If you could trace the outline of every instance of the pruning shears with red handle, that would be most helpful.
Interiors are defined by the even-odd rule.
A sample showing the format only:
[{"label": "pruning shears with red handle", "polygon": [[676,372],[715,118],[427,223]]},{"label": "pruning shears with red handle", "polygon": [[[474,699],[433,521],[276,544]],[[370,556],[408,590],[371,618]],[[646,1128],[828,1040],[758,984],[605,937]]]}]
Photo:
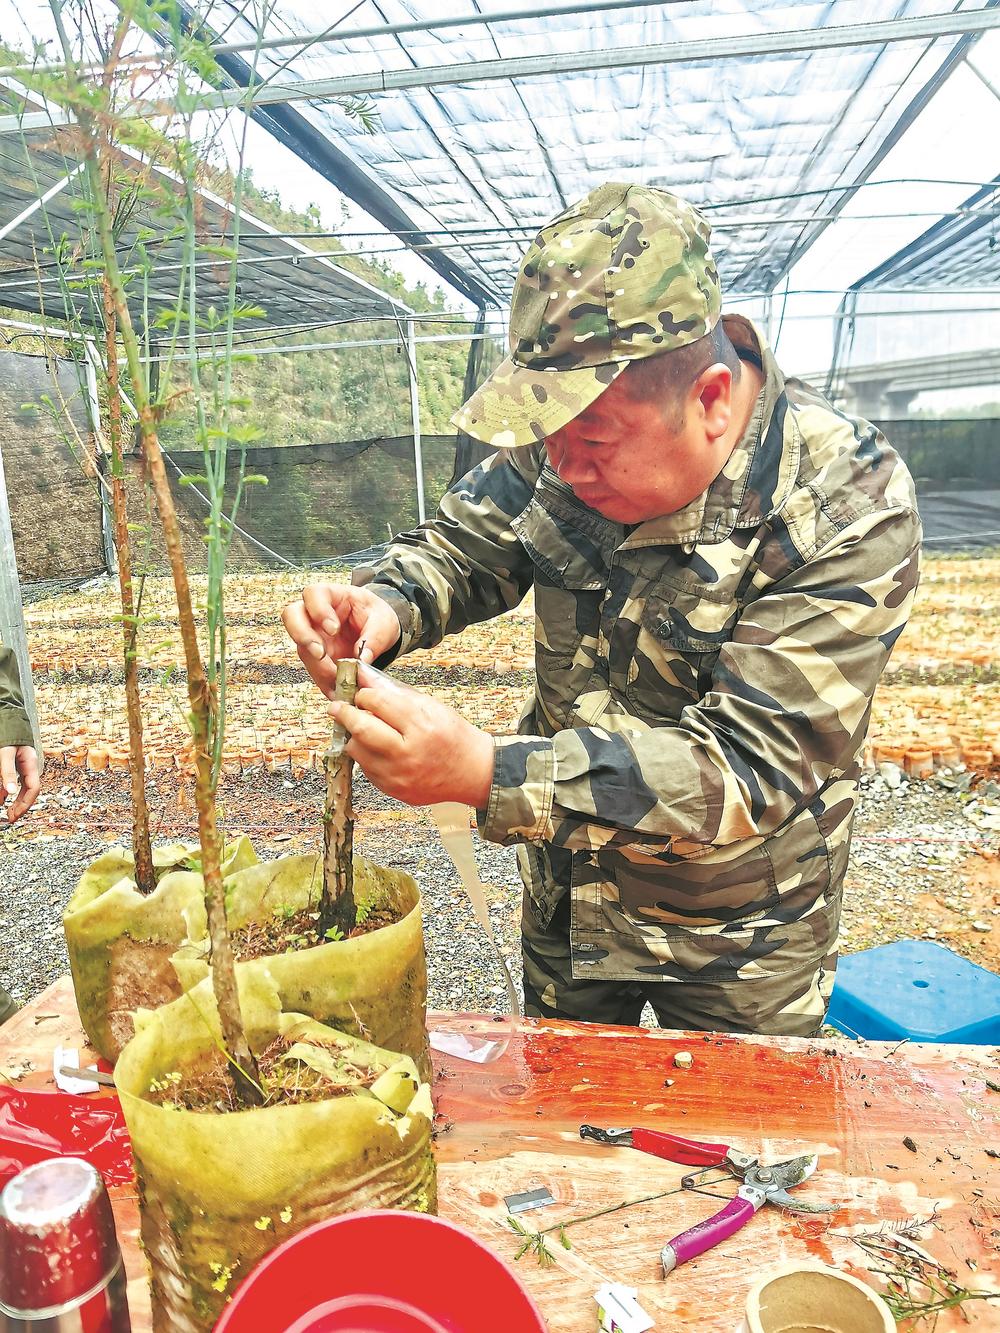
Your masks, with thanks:
[{"label": "pruning shears with red handle", "polygon": [[787,1192],[809,1177],[816,1170],[817,1158],[815,1154],[797,1157],[769,1166],[761,1166],[758,1156],[742,1153],[725,1144],[706,1143],[648,1129],[604,1129],[591,1125],[581,1125],[580,1137],[615,1146],[628,1146],[661,1158],[700,1168],[682,1178],[682,1187],[696,1189],[703,1176],[711,1169],[723,1169],[741,1182],[735,1197],[713,1216],[674,1237],[660,1252],[665,1277],[681,1264],[704,1253],[733,1235],[767,1202],[796,1212],[811,1213],[831,1211],[827,1206],[798,1201]]}]

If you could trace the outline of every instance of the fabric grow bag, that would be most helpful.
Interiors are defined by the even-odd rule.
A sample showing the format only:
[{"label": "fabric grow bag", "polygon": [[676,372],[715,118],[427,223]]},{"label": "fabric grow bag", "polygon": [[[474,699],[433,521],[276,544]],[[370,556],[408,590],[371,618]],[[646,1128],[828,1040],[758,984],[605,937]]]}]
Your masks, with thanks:
[{"label": "fabric grow bag", "polygon": [[[274,977],[287,1007],[381,1047],[412,1057],[425,1080],[431,1075],[426,1024],[427,977],[422,924],[422,899],[416,882],[404,872],[392,870],[354,856],[354,889],[357,902],[389,907],[401,919],[362,936],[238,963],[237,970],[266,970]],[[322,885],[322,861],[314,855],[290,855],[244,868],[225,880],[227,916],[231,932],[277,912],[281,907],[298,910],[317,903]],[[175,953],[172,963],[185,990],[208,975],[207,942],[204,934]]]},{"label": "fabric grow bag", "polygon": [[[264,968],[243,971],[238,983],[247,1038],[256,1054],[279,1035],[295,1043],[289,1055],[315,1068],[329,1067],[343,1084],[329,1100],[221,1113],[175,1109],[147,1101],[149,1085],[214,1053],[220,1047],[221,1035],[210,978],[170,1005],[136,1014],[135,1035],[122,1052],[116,1070],[116,1081],[133,1147],[140,1190],[141,1238],[152,1268],[153,1329],[158,1333],[208,1333],[236,1287],[263,1255],[296,1232],[324,1218],[360,1209],[395,1207],[428,1212],[436,1210],[436,1176],[431,1144],[430,1086],[420,1082],[413,1061],[358,1040],[287,1009],[287,999]],[[353,1061],[380,1073],[384,1099],[350,1080]]]},{"label": "fabric grow bag", "polygon": [[[95,1051],[113,1063],[132,1034],[133,1013],[141,1006],[151,1008],[178,998],[183,989],[169,958],[187,938],[205,938],[207,930],[202,876],[195,870],[182,868],[198,864],[201,852],[197,844],[177,844],[152,851],[157,887],[148,895],[140,894],[135,885],[133,856],[124,848],[114,848],[93,862],[81,877],[62,917],[78,1008],[84,1029]],[[257,863],[255,854],[246,836],[239,836],[226,845],[222,868],[224,877]]]}]

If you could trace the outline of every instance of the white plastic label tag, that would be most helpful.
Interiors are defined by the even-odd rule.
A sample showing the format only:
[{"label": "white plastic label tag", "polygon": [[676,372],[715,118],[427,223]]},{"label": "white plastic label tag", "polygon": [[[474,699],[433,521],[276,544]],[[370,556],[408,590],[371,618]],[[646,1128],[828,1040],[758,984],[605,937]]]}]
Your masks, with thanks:
[{"label": "white plastic label tag", "polygon": [[[57,1085],[60,1089],[69,1093],[80,1094],[98,1091],[100,1086],[98,1082],[65,1075],[61,1072],[64,1066],[70,1068],[79,1068],[79,1049],[67,1048],[56,1046],[53,1058],[53,1074]],[[96,1071],[98,1066],[88,1066]]]},{"label": "white plastic label tag", "polygon": [[654,1322],[637,1302],[637,1289],[628,1288],[620,1284],[605,1284],[596,1294],[601,1333],[645,1333],[654,1328]]}]

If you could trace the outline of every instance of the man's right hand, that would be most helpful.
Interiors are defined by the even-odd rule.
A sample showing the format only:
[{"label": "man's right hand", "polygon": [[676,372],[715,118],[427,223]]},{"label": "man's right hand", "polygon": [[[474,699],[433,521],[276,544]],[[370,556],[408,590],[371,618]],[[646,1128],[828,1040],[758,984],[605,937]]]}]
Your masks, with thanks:
[{"label": "man's right hand", "polygon": [[355,657],[370,663],[395,646],[400,637],[400,624],[395,612],[387,602],[366,588],[326,583],[318,583],[305,587],[300,600],[289,603],[282,612],[282,620],[307,671],[327,697],[332,697],[336,680],[336,664],[339,659]]}]

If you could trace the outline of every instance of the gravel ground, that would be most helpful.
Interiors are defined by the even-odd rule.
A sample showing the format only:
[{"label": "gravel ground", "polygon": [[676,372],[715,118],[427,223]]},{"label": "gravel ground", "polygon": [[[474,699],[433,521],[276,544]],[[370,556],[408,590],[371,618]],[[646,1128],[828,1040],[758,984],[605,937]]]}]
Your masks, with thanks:
[{"label": "gravel ground", "polygon": [[981,965],[1000,973],[1000,786],[994,781],[980,781],[968,789],[969,775],[960,774],[891,787],[881,776],[865,777],[845,887],[845,907],[842,941],[843,952],[853,952],[903,938],[935,939]]},{"label": "gravel ground", "polygon": [[[60,833],[36,833],[28,820],[13,829],[0,825],[0,980],[20,1004],[28,1001],[69,969],[60,917],[83,866],[109,847],[108,824],[120,830],[128,819],[125,783],[112,802],[95,803],[86,787],[90,775],[73,773],[73,785],[41,798],[35,814],[57,811]],[[468,899],[458,890],[458,876],[425,811],[412,811],[383,796],[361,778],[355,780],[356,850],[371,859],[414,875],[424,894],[430,1008],[487,1012],[506,1009],[506,988],[499,962],[476,919]],[[306,827],[318,831],[322,797],[316,774],[295,783],[278,775],[258,773],[230,785],[228,804],[235,823],[234,806],[256,812],[269,805],[273,817],[269,825],[240,820],[240,827],[251,827],[257,853],[263,860],[292,851],[319,850],[319,833],[288,832]],[[497,941],[520,992],[518,925],[520,889],[513,850],[482,842],[474,832],[477,860]],[[161,831],[174,836],[190,836],[190,811],[165,819],[166,802],[160,807]],[[94,823],[105,836],[79,830]],[[107,793],[106,775],[100,791]]]},{"label": "gravel ground", "polygon": [[[982,964],[1000,971],[1000,886],[997,831],[987,826],[1000,810],[1000,788],[981,784],[971,792],[945,789],[937,781],[891,786],[876,776],[864,781],[852,859],[847,878],[844,949],[849,952],[901,938],[935,938]],[[86,773],[76,770],[60,789],[55,772],[39,808],[23,823],[0,834],[0,978],[20,1003],[29,1000],[68,968],[59,918],[81,869],[128,824],[125,778],[111,794],[103,774],[99,801]],[[357,849],[374,860],[412,873],[424,891],[430,1003],[435,1008],[494,1012],[503,1009],[503,976],[465,897],[458,891],[455,871],[424,811],[411,811],[384,797],[361,779],[356,783]],[[259,773],[231,781],[225,796],[231,824],[250,829],[261,857],[317,847],[321,802],[320,779],[313,773],[296,782],[280,775]],[[475,839],[480,873],[487,886],[490,915],[508,963],[519,985],[517,926],[520,893],[513,852]],[[191,825],[191,808],[177,801],[175,777],[170,796],[154,801],[161,835],[174,838]]]},{"label": "gravel ground", "polygon": [[83,834],[40,841],[5,831],[0,837],[3,850],[0,868],[0,980],[19,1004],[28,1001],[69,969],[60,917],[83,866],[106,848],[105,840]]}]

